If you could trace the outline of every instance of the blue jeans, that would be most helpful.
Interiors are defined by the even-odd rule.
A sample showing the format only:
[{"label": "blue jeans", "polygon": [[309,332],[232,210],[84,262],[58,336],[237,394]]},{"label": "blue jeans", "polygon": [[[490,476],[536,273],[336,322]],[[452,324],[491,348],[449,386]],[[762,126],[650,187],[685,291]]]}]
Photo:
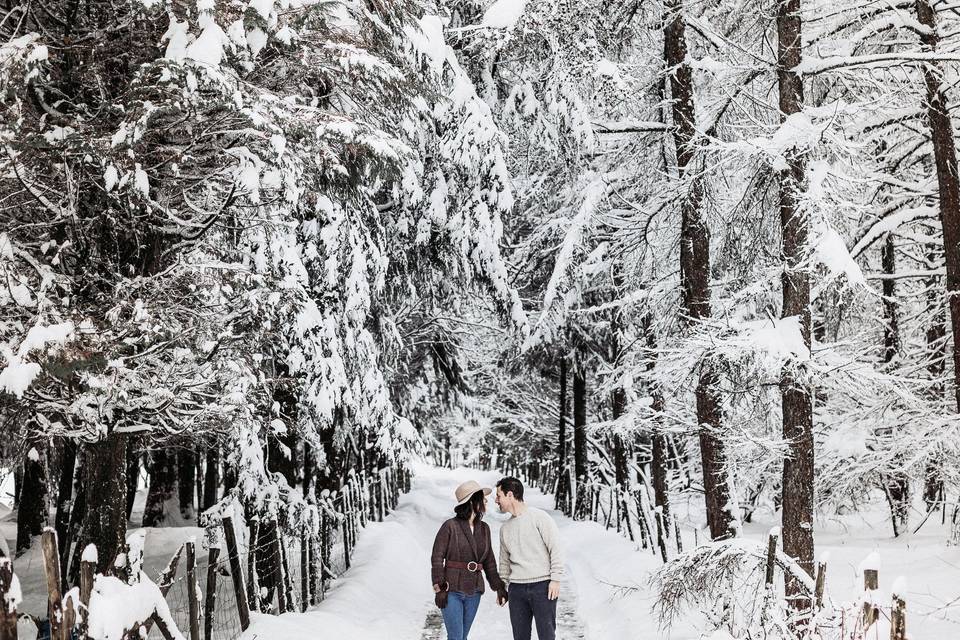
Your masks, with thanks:
[{"label": "blue jeans", "polygon": [[441,610],[447,634],[447,640],[466,640],[480,603],[481,593],[477,592],[469,596],[459,592],[449,592],[446,607]]}]

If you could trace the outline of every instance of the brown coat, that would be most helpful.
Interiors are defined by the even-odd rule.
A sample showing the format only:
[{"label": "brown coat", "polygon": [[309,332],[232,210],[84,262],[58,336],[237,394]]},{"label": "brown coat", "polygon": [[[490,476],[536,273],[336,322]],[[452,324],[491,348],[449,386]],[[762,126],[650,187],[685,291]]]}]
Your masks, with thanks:
[{"label": "brown coat", "polygon": [[484,521],[475,522],[473,537],[473,546],[470,545],[470,525],[468,521],[456,518],[451,518],[443,523],[436,536],[431,557],[432,570],[431,574],[433,583],[441,585],[448,583],[450,592],[459,592],[468,595],[485,591],[480,571],[473,572],[444,566],[447,560],[463,563],[474,561],[481,565],[492,589],[496,590],[505,586],[498,573],[496,559],[492,548],[490,528]]}]

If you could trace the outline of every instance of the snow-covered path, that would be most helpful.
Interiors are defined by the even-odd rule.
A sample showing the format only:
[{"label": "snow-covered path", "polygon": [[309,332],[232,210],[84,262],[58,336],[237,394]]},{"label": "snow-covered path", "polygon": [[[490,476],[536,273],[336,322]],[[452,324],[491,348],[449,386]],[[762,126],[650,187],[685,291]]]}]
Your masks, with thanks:
[{"label": "snow-covered path", "polygon": [[[407,640],[444,639],[431,588],[429,553],[437,529],[452,513],[452,494],[461,481],[472,478],[489,487],[499,479],[497,473],[463,469],[453,470],[424,466],[417,468],[411,492],[402,497],[397,509],[382,523],[372,523],[361,533],[353,565],[318,607],[305,613],[280,616],[257,615],[243,639],[278,640],[299,636],[364,640]],[[575,522],[551,510],[551,498],[529,488],[526,498],[530,504],[549,510],[558,522],[567,555],[568,580],[561,595],[558,624],[560,640],[687,640],[700,634],[668,633],[658,629],[651,617],[649,595],[644,589],[623,597],[618,595],[618,587],[643,585],[648,571],[659,564],[651,554],[638,552],[631,542],[595,523]],[[511,634],[507,609],[496,606],[495,597],[489,590],[484,594],[470,640],[510,640]],[[487,519],[492,528],[495,549],[500,525],[508,516],[497,513],[492,501]]]}]

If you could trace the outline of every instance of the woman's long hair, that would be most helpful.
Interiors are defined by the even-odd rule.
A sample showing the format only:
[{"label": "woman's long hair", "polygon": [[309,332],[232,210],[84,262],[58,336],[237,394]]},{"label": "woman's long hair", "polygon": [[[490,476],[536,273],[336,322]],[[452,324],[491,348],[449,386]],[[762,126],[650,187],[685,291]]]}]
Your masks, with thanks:
[{"label": "woman's long hair", "polygon": [[486,510],[486,498],[483,489],[474,493],[467,502],[455,507],[456,517],[465,520],[469,520],[471,513],[475,516],[474,520],[478,521],[482,518]]}]

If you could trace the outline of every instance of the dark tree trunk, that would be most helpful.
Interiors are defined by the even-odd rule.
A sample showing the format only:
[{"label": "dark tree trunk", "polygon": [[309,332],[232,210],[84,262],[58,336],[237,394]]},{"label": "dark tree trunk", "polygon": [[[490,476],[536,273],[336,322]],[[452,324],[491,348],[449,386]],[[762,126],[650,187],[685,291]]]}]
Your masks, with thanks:
[{"label": "dark tree trunk", "polygon": [[[909,476],[901,471],[895,470],[881,478],[891,510],[891,519],[895,537],[903,532],[907,526],[909,515]],[[891,277],[882,281],[884,328],[883,361],[888,365],[893,362],[900,348],[898,305],[896,298],[896,281]],[[881,260],[883,273],[892,276],[896,271],[896,248],[893,234],[888,234],[881,249]],[[904,456],[898,454],[894,459],[901,464]]]},{"label": "dark tree trunk", "polygon": [[568,406],[567,393],[567,362],[566,357],[561,357],[559,367],[559,428],[557,448],[557,467],[558,481],[556,493],[556,508],[570,515],[568,503],[570,492],[570,485],[567,450],[567,410]]},{"label": "dark tree trunk", "polygon": [[588,506],[585,501],[587,496],[585,491],[588,481],[589,472],[588,467],[586,427],[587,402],[586,383],[586,373],[581,362],[575,371],[573,381],[574,441],[574,473],[576,481],[576,500],[574,516],[579,519],[585,517]]},{"label": "dark tree trunk", "polygon": [[55,528],[58,539],[58,549],[61,566],[61,576],[66,580],[67,575],[68,553],[70,546],[70,521],[74,495],[74,477],[76,466],[77,443],[69,439],[63,439],[61,444],[60,473],[58,481],[57,506],[55,520]]},{"label": "dark tree trunk", "polygon": [[177,464],[177,492],[181,517],[187,520],[191,520],[195,517],[194,504],[194,496],[196,485],[196,462],[197,454],[193,450],[181,449],[176,452]]},{"label": "dark tree trunk", "polygon": [[314,472],[314,464],[315,464],[312,447],[304,441],[303,452],[303,469],[302,490],[304,498],[310,495],[312,488],[312,483]]},{"label": "dark tree trunk", "polygon": [[126,450],[127,438],[124,434],[110,433],[104,440],[85,446],[83,463],[84,481],[84,519],[73,565],[79,567],[79,556],[88,544],[94,544],[98,552],[98,572],[111,574],[114,560],[125,544],[126,522]]},{"label": "dark tree trunk", "polygon": [[[655,506],[660,507],[666,523],[670,513],[668,472],[669,449],[666,435],[660,427],[660,416],[664,407],[663,396],[659,387],[651,380],[650,394],[653,401],[651,407],[656,423],[652,437],[651,448],[652,452],[651,469]],[[643,324],[643,329],[646,335],[647,348],[650,354],[657,353],[657,341],[652,327],[651,316],[645,316]],[[647,372],[652,375],[656,365],[656,359],[652,354],[647,364]]]},{"label": "dark tree trunk", "polygon": [[127,444],[126,463],[126,516],[128,521],[131,519],[136,498],[136,494],[139,483],[141,454],[137,445],[143,441],[138,438],[137,440],[129,439]]},{"label": "dark tree trunk", "polygon": [[[926,330],[927,372],[931,381],[927,393],[934,404],[942,403],[944,398],[944,386],[942,380],[945,372],[946,354],[946,334],[944,308],[942,302],[942,284],[935,275],[926,282],[927,294],[926,305],[930,320]],[[940,456],[935,452],[925,468],[923,498],[929,512],[938,505],[943,485],[942,473],[940,467],[942,463]],[[928,263],[937,264],[939,254],[935,247],[930,247],[928,251]]]},{"label": "dark tree trunk", "polygon": [[[625,488],[629,486],[630,482],[627,449],[625,441],[620,432],[615,432],[613,436],[614,463],[615,479],[618,486]],[[611,395],[611,409],[612,419],[615,421],[625,413],[626,405],[626,394],[625,390],[621,388],[616,388]]]},{"label": "dark tree trunk", "polygon": [[[726,468],[724,445],[718,434],[723,427],[723,415],[719,392],[719,380],[709,356],[702,362],[696,392],[696,407],[703,476],[706,515],[712,538],[716,539],[728,537],[735,533],[732,528],[733,519],[728,472]],[[703,180],[693,171],[689,190],[681,204],[680,272],[682,297],[681,306],[682,322],[694,325],[711,317],[710,268],[710,233],[702,212],[704,189]],[[688,63],[682,0],[668,0],[664,32],[664,56],[668,68],[677,169],[681,178],[687,177],[687,168],[694,159],[696,144],[696,121],[692,67]]]},{"label": "dark tree trunk", "polygon": [[[812,395],[801,364],[794,361],[783,368],[781,379],[783,437],[789,444],[789,451],[784,461],[782,495],[782,528],[784,552],[795,560],[810,576],[814,575],[813,505],[814,449],[812,426]],[[798,150],[787,150],[786,168],[779,172],[779,201],[782,235],[782,252],[785,263],[782,278],[783,307],[781,318],[799,316],[803,341],[809,349],[811,342],[810,282],[808,254],[808,221],[798,205],[805,172],[805,158]],[[803,79],[792,71],[802,60],[802,26],[800,14],[800,0],[786,0],[779,4],[777,13],[779,106],[783,119],[800,112],[803,104]],[[810,604],[799,581],[788,577],[786,584],[786,595],[791,605],[798,610],[809,610]]]},{"label": "dark tree trunk", "polygon": [[[942,83],[943,71],[939,64],[930,61],[924,67],[927,115],[934,152],[938,184],[940,218],[942,227],[946,270],[946,285],[953,341],[955,345],[960,344],[960,295],[950,293],[960,290],[960,181],[953,130]],[[939,40],[935,13],[928,0],[916,0],[915,6],[919,22],[927,29],[920,37],[926,49],[933,53],[937,51]],[[960,409],[960,349],[953,348],[955,405]]]},{"label": "dark tree trunk", "polygon": [[142,527],[157,527],[162,525],[168,515],[167,511],[173,498],[177,480],[177,473],[176,456],[168,448],[159,448],[150,452],[149,477],[149,486],[143,516]]},{"label": "dark tree trunk", "polygon": [[206,465],[204,479],[203,499],[202,508],[204,511],[214,506],[218,500],[217,491],[219,480],[220,454],[219,445],[214,444],[206,453]]},{"label": "dark tree trunk", "polygon": [[17,529],[16,554],[18,555],[30,548],[33,536],[40,535],[47,522],[47,487],[45,457],[38,445],[29,448],[23,460],[22,485],[19,508],[17,516]]},{"label": "dark tree trunk", "polygon": [[[960,411],[960,347],[960,295],[950,293],[960,290],[960,182],[954,136],[943,85],[943,67],[935,62],[928,62],[924,67],[924,77],[926,88],[926,109],[934,153],[938,185],[940,219],[942,228],[944,259],[946,266],[946,276],[945,281],[950,318],[951,333],[953,341],[954,387],[955,404]],[[939,43],[935,11],[927,0],[916,0],[915,7],[919,22],[928,29],[920,37],[923,44],[930,52],[936,53]],[[936,503],[941,484],[940,475],[933,461],[926,471],[924,497],[929,509]],[[931,333],[928,329],[928,343],[931,343]]]}]

